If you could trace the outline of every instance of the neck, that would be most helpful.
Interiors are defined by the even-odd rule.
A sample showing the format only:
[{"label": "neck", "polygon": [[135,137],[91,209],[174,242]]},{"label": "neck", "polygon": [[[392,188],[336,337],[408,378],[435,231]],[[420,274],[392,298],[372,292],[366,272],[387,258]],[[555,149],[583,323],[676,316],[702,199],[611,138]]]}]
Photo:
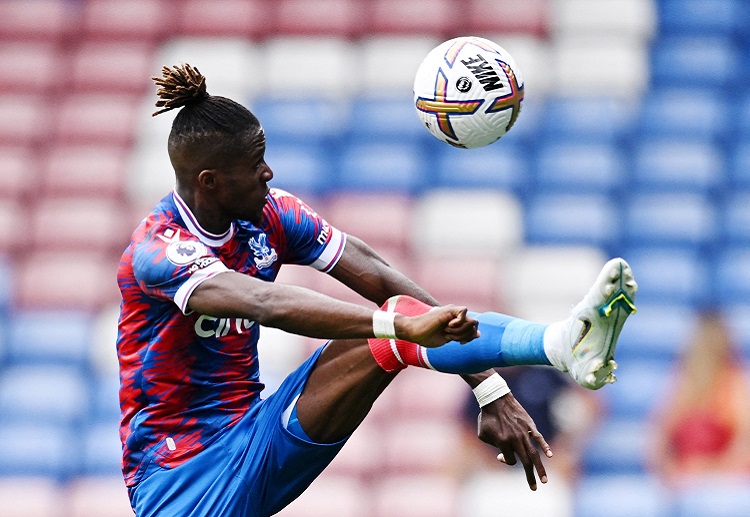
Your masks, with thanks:
[{"label": "neck", "polygon": [[226,233],[231,227],[232,221],[226,217],[223,213],[210,203],[202,202],[201,198],[193,192],[185,192],[178,187],[174,190],[178,196],[190,213],[189,216],[192,216],[193,222],[197,224],[201,230],[215,236],[220,236]]}]

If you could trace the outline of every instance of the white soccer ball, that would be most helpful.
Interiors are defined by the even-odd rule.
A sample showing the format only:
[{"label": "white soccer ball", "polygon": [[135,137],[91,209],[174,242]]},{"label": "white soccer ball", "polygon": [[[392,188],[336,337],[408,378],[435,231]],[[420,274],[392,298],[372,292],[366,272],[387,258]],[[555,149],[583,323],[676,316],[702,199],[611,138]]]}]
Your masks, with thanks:
[{"label": "white soccer ball", "polygon": [[455,38],[440,44],[429,53],[418,68],[414,84],[414,101],[418,115],[429,131],[437,138],[454,146],[464,148],[475,148],[485,146],[498,140],[510,130],[519,115],[524,94],[524,79],[511,55],[503,48],[491,41],[479,37],[469,36]]}]

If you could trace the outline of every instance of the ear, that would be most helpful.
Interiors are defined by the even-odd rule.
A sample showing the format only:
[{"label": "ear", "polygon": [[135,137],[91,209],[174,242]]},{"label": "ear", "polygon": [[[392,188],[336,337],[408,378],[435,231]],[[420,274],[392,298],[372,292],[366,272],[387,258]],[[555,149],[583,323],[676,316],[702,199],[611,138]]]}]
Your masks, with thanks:
[{"label": "ear", "polygon": [[202,188],[211,190],[216,187],[217,174],[215,169],[203,169],[198,175],[198,185]]}]

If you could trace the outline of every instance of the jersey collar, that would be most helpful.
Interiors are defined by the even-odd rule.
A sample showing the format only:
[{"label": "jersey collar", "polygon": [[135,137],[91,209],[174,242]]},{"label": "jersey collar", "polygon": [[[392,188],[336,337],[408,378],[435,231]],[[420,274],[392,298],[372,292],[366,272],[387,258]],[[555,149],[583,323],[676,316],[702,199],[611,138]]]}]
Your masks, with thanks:
[{"label": "jersey collar", "polygon": [[225,232],[218,235],[207,231],[202,228],[188,206],[174,189],[172,192],[174,202],[186,226],[191,233],[195,235],[205,244],[212,247],[217,247],[222,245],[229,241],[234,234],[235,226],[231,223],[229,229]]}]

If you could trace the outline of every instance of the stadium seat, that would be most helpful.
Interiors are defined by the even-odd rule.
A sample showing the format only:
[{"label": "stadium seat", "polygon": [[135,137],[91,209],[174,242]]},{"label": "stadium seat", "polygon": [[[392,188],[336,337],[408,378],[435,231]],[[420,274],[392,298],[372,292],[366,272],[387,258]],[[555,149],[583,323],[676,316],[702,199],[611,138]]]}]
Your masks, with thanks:
[{"label": "stadium seat", "polygon": [[535,180],[539,186],[562,193],[594,193],[616,195],[623,181],[627,169],[625,159],[618,147],[608,143],[588,143],[572,141],[564,138],[543,141],[537,148],[536,174]]},{"label": "stadium seat", "polygon": [[32,209],[29,243],[35,250],[66,250],[73,251],[88,250],[117,252],[121,253],[129,243],[131,228],[125,227],[122,215],[124,208],[122,201],[99,198],[76,196],[77,197],[43,198]]},{"label": "stadium seat", "polygon": [[329,474],[324,471],[299,498],[275,515],[279,517],[328,517],[332,515],[339,517],[358,517],[369,514],[368,510],[370,506],[370,494],[368,488],[362,481],[341,475]]},{"label": "stadium seat", "polygon": [[41,187],[46,195],[57,197],[84,195],[98,198],[117,199],[125,194],[127,179],[125,171],[126,151],[121,146],[100,145],[60,145],[52,147],[41,159]]},{"label": "stadium seat", "polygon": [[150,90],[154,83],[149,78],[159,70],[152,65],[154,46],[146,41],[135,40],[124,42],[85,41],[70,54],[70,70],[66,77],[70,91],[84,93],[126,93],[141,95]]},{"label": "stadium seat", "polygon": [[511,54],[521,72],[525,84],[533,85],[533,88],[528,88],[525,94],[530,102],[525,105],[524,110],[531,104],[542,102],[554,89],[554,85],[551,81],[548,72],[550,65],[550,50],[552,45],[547,39],[528,33],[506,33],[495,35],[489,35],[488,39],[492,40]]},{"label": "stadium seat", "polygon": [[652,358],[618,360],[617,382],[601,392],[601,398],[606,409],[606,419],[626,419],[640,421],[649,420],[657,409],[661,409],[664,395],[670,392],[670,382],[669,373],[674,366],[673,362],[669,360],[656,360]]},{"label": "stadium seat", "polygon": [[118,420],[105,419],[88,422],[82,427],[82,471],[83,475],[112,476],[121,475],[122,447],[120,440]]},{"label": "stadium seat", "polygon": [[77,13],[66,0],[6,0],[0,3],[0,40],[5,41],[13,40],[58,42],[70,35],[74,28]]},{"label": "stadium seat", "polygon": [[441,144],[436,150],[436,169],[430,173],[435,173],[438,186],[446,188],[459,188],[494,189],[512,192],[520,197],[526,193],[530,185],[532,177],[532,169],[530,156],[525,147],[510,141],[502,140],[491,145],[477,149],[473,149],[468,153],[464,150]]},{"label": "stadium seat", "polygon": [[83,6],[81,25],[86,39],[111,40],[123,41],[127,40],[156,41],[170,36],[174,26],[166,21],[172,19],[170,11],[170,3],[163,0],[88,0]]},{"label": "stadium seat", "polygon": [[716,277],[715,281],[717,301],[721,304],[734,304],[745,301],[750,297],[750,254],[750,247],[742,246],[740,247],[727,247],[718,252],[714,264]]},{"label": "stadium seat", "polygon": [[[720,143],[722,138],[728,135],[730,128],[730,113],[731,105],[721,89],[695,89],[680,87],[657,90],[643,98],[637,137],[637,143],[648,142],[655,137],[681,139],[688,142],[701,141]],[[685,84],[681,79],[669,80],[670,84]],[[697,71],[691,75],[697,75]]]},{"label": "stadium seat", "polygon": [[274,172],[273,187],[288,191],[304,199],[324,193],[330,188],[333,174],[330,153],[326,153],[323,146],[308,143],[301,145],[278,144],[269,146],[265,156],[266,162]]},{"label": "stadium seat", "polygon": [[[120,417],[119,392],[120,384],[118,371],[105,373],[99,371],[96,375],[89,379],[89,386],[92,392],[92,399],[89,416],[98,421],[108,421],[112,426],[117,427]],[[116,341],[110,342],[111,353],[114,357],[114,361],[117,362],[115,346]]]},{"label": "stadium seat", "polygon": [[[632,102],[607,95],[602,95],[594,97],[569,95],[565,96],[554,95],[549,97],[545,103],[540,117],[539,128],[542,137],[555,140],[563,138],[567,141],[580,142],[585,144],[602,143],[617,144],[621,142],[623,138],[629,134],[636,119],[637,111]],[[518,120],[522,121],[523,117]]]},{"label": "stadium seat", "polygon": [[49,310],[21,309],[15,311],[9,319],[9,336],[8,359],[15,363],[34,364],[66,365],[84,368],[88,365],[88,356],[91,343],[91,335],[92,315],[86,311],[64,310]]},{"label": "stadium seat", "polygon": [[528,33],[540,36],[548,36],[550,21],[547,2],[543,0],[528,0],[520,4],[514,0],[471,0],[462,8],[462,16],[465,21],[464,34],[479,34]]},{"label": "stadium seat", "polygon": [[110,255],[93,252],[59,251],[40,251],[29,254],[19,261],[18,267],[16,304],[24,308],[83,309],[96,310],[120,298],[115,279],[118,260]]},{"label": "stadium seat", "polygon": [[750,188],[750,138],[745,138],[738,141],[730,152],[729,159],[729,187],[734,188],[738,187],[747,189]]},{"label": "stadium seat", "polygon": [[413,253],[437,256],[454,257],[460,260],[468,255],[501,257],[514,251],[522,244],[523,216],[522,207],[513,195],[499,191],[475,190],[433,189],[417,199],[411,229]]},{"label": "stadium seat", "polygon": [[73,453],[78,446],[75,434],[66,426],[59,424],[26,424],[9,422],[5,417],[0,424],[0,480],[5,476],[43,476],[59,480],[65,480],[78,471],[77,459]]},{"label": "stadium seat", "polygon": [[[292,145],[301,144],[316,145],[331,144],[337,141],[343,133],[349,121],[348,105],[343,99],[333,100],[319,97],[299,98],[278,98],[262,97],[253,102],[251,109],[263,126],[266,134],[269,152],[273,152],[274,147],[281,145]],[[325,147],[320,151],[329,151]]]},{"label": "stadium seat", "polygon": [[627,100],[635,99],[646,90],[649,82],[649,74],[648,51],[644,41],[627,37],[603,36],[580,37],[571,35],[559,38],[552,50],[550,75],[557,93],[564,96],[578,96],[591,97],[610,96]]},{"label": "stadium seat", "polygon": [[661,139],[643,139],[634,151],[631,184],[635,190],[645,193],[695,193],[705,195],[719,193],[726,183],[726,176],[723,150],[712,142],[687,139],[659,138]]},{"label": "stadium seat", "polygon": [[725,195],[723,201],[720,214],[721,220],[719,225],[722,230],[722,238],[725,246],[750,245],[750,191],[746,190],[738,190]]},{"label": "stadium seat", "polygon": [[7,366],[0,378],[0,409],[3,415],[3,422],[18,423],[56,424],[62,426],[79,423],[88,410],[88,390],[81,369],[73,366],[53,365],[28,365]]},{"label": "stadium seat", "polygon": [[283,0],[273,5],[276,16],[276,34],[309,36],[326,35],[349,38],[358,37],[363,34],[367,18],[364,3],[357,0]]},{"label": "stadium seat", "polygon": [[671,495],[668,489],[656,479],[649,475],[617,474],[604,474],[585,476],[575,485],[575,517],[600,517],[604,510],[609,517],[663,517],[671,515]]},{"label": "stadium seat", "polygon": [[626,202],[624,218],[619,223],[624,223],[626,244],[633,246],[648,245],[698,247],[711,246],[717,235],[717,218],[716,207],[709,198],[696,194],[641,193],[634,196]]},{"label": "stadium seat", "polygon": [[450,472],[454,463],[460,460],[460,448],[456,446],[460,441],[463,428],[466,424],[458,419],[447,419],[440,417],[423,417],[394,417],[388,425],[383,427],[380,439],[383,443],[383,469],[392,474],[402,473],[425,474],[436,472]]},{"label": "stadium seat", "polygon": [[15,278],[16,274],[15,263],[6,255],[0,252],[0,315],[0,345],[0,364],[2,364],[6,354],[7,349],[5,329],[6,329],[6,322],[5,311],[11,308],[14,301],[16,282]]},{"label": "stadium seat", "polygon": [[721,309],[726,318],[727,324],[731,330],[733,338],[741,353],[744,361],[750,364],[750,304],[745,300],[734,303],[726,303],[722,305]]},{"label": "stadium seat", "polygon": [[[692,334],[692,328],[698,314],[698,309],[690,304],[668,303],[640,302],[636,299],[638,310],[635,317],[631,318],[623,329],[618,341],[617,354],[618,360],[647,360],[664,361],[675,360],[687,345]],[[634,270],[637,277],[639,271]]]},{"label": "stadium seat", "polygon": [[77,476],[65,485],[65,500],[64,507],[66,508],[68,517],[89,517],[95,515],[99,517],[132,517],[133,511],[130,505],[127,491],[121,474],[109,476],[104,475],[88,476]]},{"label": "stadium seat", "polygon": [[0,498],[3,502],[0,512],[0,517],[58,517],[60,509],[65,507],[65,498],[62,490],[56,479],[44,476],[33,476],[9,474],[0,478]]},{"label": "stadium seat", "polygon": [[605,3],[594,0],[562,0],[551,4],[550,21],[551,29],[555,35],[570,35],[583,36],[595,34],[613,34],[645,40],[650,39],[656,30],[657,20],[657,14],[653,0],[610,0]]},{"label": "stadium seat", "polygon": [[534,245],[577,245],[609,248],[617,244],[621,235],[620,213],[607,194],[574,194],[566,193],[558,194],[551,190],[546,192],[540,191],[526,200],[525,223],[525,236],[528,243]]},{"label": "stadium seat", "polygon": [[696,479],[677,493],[675,497],[675,517],[744,517],[750,507],[750,481],[747,477],[728,475],[708,476]]},{"label": "stadium seat", "polygon": [[638,301],[650,303],[683,303],[699,307],[711,301],[713,293],[713,280],[709,263],[705,256],[693,249],[652,246],[630,248],[625,255],[636,274],[639,285]]},{"label": "stadium seat", "polygon": [[659,8],[660,32],[667,34],[675,34],[680,35],[685,34],[731,36],[741,27],[743,0],[661,0],[658,4]]},{"label": "stadium seat", "polygon": [[[430,418],[447,421],[455,421],[460,419],[467,396],[471,397],[466,388],[466,383],[458,376],[420,368],[409,368],[409,371],[399,376],[389,385],[388,389],[393,397],[393,402],[390,406],[390,417],[402,419],[409,419]],[[381,425],[388,426],[390,421],[384,420]]]},{"label": "stadium seat", "polygon": [[400,96],[413,91],[414,78],[419,65],[431,50],[441,42],[440,38],[433,36],[370,36],[361,40],[358,45],[360,54],[361,67],[359,71],[361,75],[357,85],[357,91],[363,95],[378,97],[389,97]]},{"label": "stadium seat", "polygon": [[414,0],[407,2],[399,0],[376,0],[365,3],[369,22],[366,28],[367,32],[380,35],[397,34],[438,36],[446,39],[453,36],[456,30],[455,26],[456,18],[459,13],[459,4],[454,0]]},{"label": "stadium seat", "polygon": [[1,94],[0,99],[0,144],[7,145],[29,146],[46,140],[49,136],[49,113],[50,107],[43,96],[32,94]]},{"label": "stadium seat", "polygon": [[432,138],[422,125],[416,113],[412,96],[396,95],[391,96],[370,94],[365,96],[354,96],[351,101],[350,118],[345,129],[346,134],[349,141],[377,138],[391,141],[412,142],[416,145],[421,141]]},{"label": "stadium seat", "polygon": [[[741,67],[741,57],[732,39],[724,37],[698,36],[673,36],[664,38],[654,43],[651,56],[652,80],[657,87],[678,85],[683,88],[696,89],[712,88],[723,89],[732,88],[738,85]],[[686,114],[691,113],[691,109],[685,109]]]},{"label": "stadium seat", "polygon": [[273,8],[274,4],[268,0],[224,0],[217,2],[210,0],[186,0],[177,4],[177,34],[182,36],[219,37],[234,37],[256,39],[264,38],[273,32],[276,25],[276,17],[277,9]]},{"label": "stadium seat", "polygon": [[338,191],[369,191],[385,193],[410,194],[418,194],[429,184],[427,154],[405,143],[387,143],[374,139],[367,142],[360,140],[342,149],[335,170],[335,179],[331,186]]},{"label": "stadium seat", "polygon": [[410,234],[409,227],[414,206],[414,199],[410,196],[403,194],[398,195],[392,194],[385,195],[365,192],[330,195],[319,208],[314,207],[329,223],[343,231],[362,239],[370,245],[377,251],[392,249],[401,253],[406,253],[410,244]]},{"label": "stadium seat", "polygon": [[583,474],[588,476],[606,474],[644,474],[647,468],[647,455],[648,441],[652,435],[648,423],[635,419],[606,419],[591,433],[582,453],[581,468]]},{"label": "stadium seat", "polygon": [[[740,138],[749,139],[750,137],[750,95],[746,95],[735,104],[734,109],[734,121],[736,130]],[[748,51],[750,51],[750,43],[748,46]]]},{"label": "stadium seat", "polygon": [[420,474],[414,475],[401,474],[384,477],[373,486],[373,496],[370,516],[378,517],[455,517],[459,495],[459,485],[454,479],[447,475],[433,474]]},{"label": "stadium seat", "polygon": [[[184,63],[197,67],[206,78],[207,91],[212,95],[224,96],[241,103],[259,94],[266,85],[266,71],[262,63],[262,48],[243,38],[224,35],[220,37],[181,36],[169,40],[159,47],[153,58],[151,75],[156,75],[164,65],[170,67]],[[174,114],[167,113],[155,118],[155,122],[146,116],[142,119],[144,130],[153,135],[153,130],[166,141]],[[154,104],[157,99],[155,95],[146,101],[147,109],[143,109],[144,115],[150,115],[155,109]],[[212,11],[228,8],[223,1],[218,5],[208,0]]]},{"label": "stadium seat", "polygon": [[[267,95],[291,98],[301,98],[320,97],[339,100],[352,94],[358,86],[362,71],[362,64],[356,48],[351,46],[346,39],[328,36],[308,37],[279,37],[268,38],[264,43],[264,73],[267,79],[266,88]],[[308,119],[304,124],[309,125],[316,119]]]},{"label": "stadium seat", "polygon": [[6,40],[0,46],[0,67],[3,71],[0,81],[0,92],[9,93],[46,93],[56,86],[64,75],[61,70],[63,62],[60,58],[57,47],[53,43],[47,42],[23,42]]},{"label": "stadium seat", "polygon": [[[382,468],[384,443],[382,441],[382,428],[394,414],[388,410],[383,411],[384,415],[380,414],[381,405],[386,394],[390,393],[389,387],[376,402],[373,410],[347,441],[345,446],[322,475],[346,476],[351,479],[356,479],[368,482],[381,476],[383,472]],[[368,493],[364,495],[369,499],[372,495]]]},{"label": "stadium seat", "polygon": [[29,211],[26,205],[18,198],[0,198],[0,253],[5,254],[13,254],[22,250],[28,245],[29,217]]},{"label": "stadium seat", "polygon": [[454,256],[436,256],[427,254],[423,256],[415,258],[415,268],[413,277],[416,282],[442,303],[450,303],[464,305],[475,311],[500,310],[503,294],[499,288],[502,269],[501,261],[494,255],[488,255],[458,259]]},{"label": "stadium seat", "polygon": [[94,144],[116,145],[124,147],[129,145],[134,141],[138,109],[138,96],[100,93],[96,94],[81,93],[64,96],[50,116],[50,121],[54,136],[59,143]]},{"label": "stadium seat", "polygon": [[3,165],[3,173],[0,177],[0,199],[24,200],[31,194],[38,191],[39,171],[39,164],[37,155],[28,146],[18,145],[0,145],[0,161]]}]

